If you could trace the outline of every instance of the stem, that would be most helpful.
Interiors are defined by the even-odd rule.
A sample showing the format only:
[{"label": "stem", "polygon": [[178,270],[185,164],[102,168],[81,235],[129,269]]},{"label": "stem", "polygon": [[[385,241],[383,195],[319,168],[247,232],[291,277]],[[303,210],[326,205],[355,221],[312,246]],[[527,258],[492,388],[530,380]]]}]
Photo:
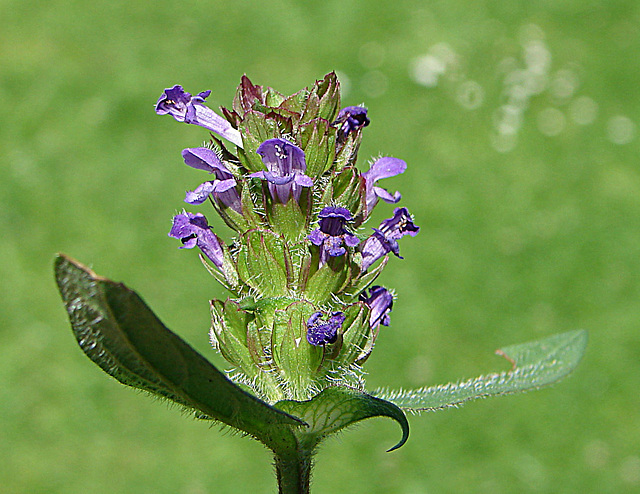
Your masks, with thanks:
[{"label": "stem", "polygon": [[283,456],[275,454],[275,463],[279,490],[279,494],[309,494],[310,490],[310,477],[312,465],[311,455],[310,451],[299,450],[294,453]]}]

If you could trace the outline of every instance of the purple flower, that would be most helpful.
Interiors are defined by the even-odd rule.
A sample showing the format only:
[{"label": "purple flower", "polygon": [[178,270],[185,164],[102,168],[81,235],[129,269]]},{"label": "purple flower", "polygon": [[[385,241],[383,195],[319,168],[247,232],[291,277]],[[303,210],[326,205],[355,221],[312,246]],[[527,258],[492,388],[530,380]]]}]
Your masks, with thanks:
[{"label": "purple flower", "polygon": [[169,114],[173,116],[177,121],[201,126],[219,135],[233,143],[239,147],[243,147],[241,133],[232,127],[230,123],[203,104],[205,100],[210,94],[210,90],[198,93],[195,97],[184,91],[182,86],[176,85],[172,88],[166,89],[156,104],[156,113],[160,115]]},{"label": "purple flower", "polygon": [[373,228],[374,232],[364,243],[361,250],[363,261],[361,269],[364,273],[374,262],[390,252],[394,253],[397,257],[402,258],[399,254],[399,248],[397,240],[407,234],[414,236],[419,232],[419,227],[414,224],[407,208],[395,208],[393,217],[383,221],[378,229]]},{"label": "purple flower", "polygon": [[187,148],[182,151],[182,155],[186,164],[194,168],[207,171],[216,175],[216,180],[204,182],[193,191],[186,192],[185,202],[192,204],[202,204],[207,198],[209,194],[213,194],[214,198],[225,206],[233,209],[239,213],[242,213],[240,196],[236,188],[237,182],[231,173],[226,167],[213,150],[203,147],[198,148]]},{"label": "purple flower", "polygon": [[199,213],[195,214],[184,212],[173,217],[173,225],[168,235],[178,239],[184,244],[179,248],[193,248],[197,246],[218,268],[222,268],[223,262],[223,251],[219,239],[211,230],[204,215]]},{"label": "purple flower", "polygon": [[346,317],[342,312],[334,311],[326,322],[321,320],[322,312],[317,312],[312,315],[307,322],[307,341],[312,345],[317,346],[321,346],[326,344],[335,342],[337,338],[337,332],[341,327]]},{"label": "purple flower", "polygon": [[336,120],[333,125],[338,127],[338,142],[344,142],[349,134],[369,125],[370,121],[367,116],[367,109],[359,106],[350,106],[341,109]]},{"label": "purple flower", "polygon": [[378,180],[395,176],[405,172],[407,165],[403,160],[390,157],[382,157],[374,162],[368,171],[362,174],[366,185],[366,204],[367,216],[370,214],[380,198],[389,203],[397,203],[401,198],[401,194],[397,191],[392,195],[387,191],[375,185]]},{"label": "purple flower", "polygon": [[249,177],[260,178],[268,181],[269,190],[273,199],[286,204],[292,195],[297,202],[301,194],[301,187],[311,187],[313,183],[312,179],[305,174],[306,164],[304,151],[290,142],[280,138],[274,138],[264,142],[258,147],[257,152],[261,157],[268,170],[250,174]]},{"label": "purple flower", "polygon": [[380,286],[374,286],[370,288],[370,293],[368,298],[364,292],[360,296],[360,300],[364,302],[370,309],[370,313],[369,322],[370,326],[375,332],[380,324],[385,326],[389,326],[390,320],[389,313],[391,312],[393,304],[393,296],[388,290]]},{"label": "purple flower", "polygon": [[354,247],[359,243],[359,239],[346,229],[346,224],[353,219],[348,209],[340,207],[329,206],[324,208],[319,214],[319,227],[311,232],[307,238],[315,245],[321,247],[320,265],[324,264],[329,256],[335,257],[343,255],[346,253],[343,243],[350,247]]}]

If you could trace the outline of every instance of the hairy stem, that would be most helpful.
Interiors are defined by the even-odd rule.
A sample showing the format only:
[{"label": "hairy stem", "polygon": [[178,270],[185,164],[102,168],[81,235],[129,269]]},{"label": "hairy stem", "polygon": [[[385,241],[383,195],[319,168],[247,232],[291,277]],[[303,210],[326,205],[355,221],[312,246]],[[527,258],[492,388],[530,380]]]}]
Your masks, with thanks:
[{"label": "hairy stem", "polygon": [[312,466],[311,451],[299,450],[292,454],[282,455],[275,454],[275,464],[279,489],[279,494],[309,494],[310,490],[310,478]]}]

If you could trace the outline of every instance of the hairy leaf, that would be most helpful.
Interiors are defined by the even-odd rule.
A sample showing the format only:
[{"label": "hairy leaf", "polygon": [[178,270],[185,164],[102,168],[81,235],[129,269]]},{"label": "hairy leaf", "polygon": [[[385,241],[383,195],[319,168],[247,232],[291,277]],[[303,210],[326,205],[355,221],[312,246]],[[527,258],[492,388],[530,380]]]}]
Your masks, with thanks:
[{"label": "hairy leaf", "polygon": [[392,403],[359,391],[343,387],[332,387],[327,388],[310,400],[302,402],[287,400],[276,403],[276,407],[288,413],[298,416],[308,424],[309,428],[298,428],[295,433],[311,449],[325,437],[359,421],[376,416],[385,416],[396,420],[402,428],[402,437],[400,441],[387,451],[392,451],[402,446],[408,438],[409,432],[409,426],[405,415],[402,410]]},{"label": "hairy leaf", "polygon": [[539,388],[557,381],[568,375],[578,364],[585,352],[587,341],[587,331],[579,330],[552,336],[542,340],[506,347],[497,351],[498,355],[504,356],[513,366],[511,370],[486,375],[460,382],[409,390],[398,390],[378,389],[372,394],[395,404],[402,409],[414,412],[431,411],[459,405],[470,400],[491,396],[507,394]]},{"label": "hairy leaf", "polygon": [[273,427],[283,425],[305,425],[302,421],[270,406],[239,388],[177,335],[167,329],[137,294],[123,285],[98,276],[83,265],[61,254],[55,261],[56,279],[70,318],[72,329],[81,348],[94,363],[123,384],[144,390],[177,403],[195,412],[198,417],[217,420],[253,436],[269,446],[269,432]]}]

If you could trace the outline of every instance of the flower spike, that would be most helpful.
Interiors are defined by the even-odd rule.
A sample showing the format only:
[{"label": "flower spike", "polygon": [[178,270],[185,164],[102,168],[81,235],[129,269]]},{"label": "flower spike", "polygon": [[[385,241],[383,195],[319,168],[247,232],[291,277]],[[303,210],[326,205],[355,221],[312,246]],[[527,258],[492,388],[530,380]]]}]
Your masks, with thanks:
[{"label": "flower spike", "polygon": [[382,222],[367,239],[361,240],[355,232],[367,219],[378,202],[397,203],[401,196],[378,187],[379,180],[403,173],[407,166],[403,160],[385,156],[372,161],[368,171],[360,173],[356,161],[363,128],[370,124],[366,107],[349,105],[340,110],[339,85],[334,73],[328,75],[313,86],[288,97],[268,87],[254,85],[244,76],[231,109],[223,113],[232,125],[203,105],[209,91],[192,96],[179,86],[167,89],[155,108],[158,114],[171,114],[176,120],[206,126],[224,136],[247,146],[234,154],[224,147],[201,146],[182,150],[185,165],[208,173],[212,177],[186,193],[185,202],[197,206],[210,202],[223,221],[238,234],[228,247],[222,244],[203,215],[184,212],[175,216],[170,235],[183,241],[183,248],[197,247],[217,266],[208,271],[238,298],[211,302],[215,346],[236,370],[239,379],[270,403],[283,399],[305,400],[339,380],[358,387],[359,371],[353,370],[369,357],[381,325],[388,325],[394,297],[388,289],[371,285],[387,263],[373,264],[390,252],[399,257],[398,239],[405,235],[415,235],[419,231],[406,208],[396,208],[392,217]]}]

